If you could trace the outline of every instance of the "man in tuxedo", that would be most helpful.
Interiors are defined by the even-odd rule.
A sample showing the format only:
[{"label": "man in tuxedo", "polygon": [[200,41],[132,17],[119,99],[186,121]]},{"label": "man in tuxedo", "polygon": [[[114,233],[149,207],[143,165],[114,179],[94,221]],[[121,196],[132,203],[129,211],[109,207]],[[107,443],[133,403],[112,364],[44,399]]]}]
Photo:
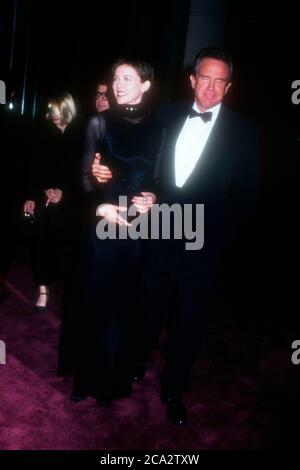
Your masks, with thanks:
[{"label": "man in tuxedo", "polygon": [[[238,227],[245,223],[254,204],[258,187],[258,135],[248,122],[224,106],[222,102],[231,85],[232,62],[223,50],[207,48],[200,51],[195,58],[193,73],[190,77],[191,85],[194,91],[194,103],[175,107],[164,113],[163,119],[166,126],[166,138],[158,172],[159,176],[158,203],[171,205],[179,203],[183,213],[187,204],[192,208],[193,224],[197,226],[197,206],[204,203],[204,243],[201,249],[187,249],[185,236],[178,240],[174,235],[167,239],[149,240],[142,299],[144,304],[143,320],[144,330],[141,341],[138,363],[141,372],[148,358],[166,318],[168,327],[168,337],[165,368],[162,381],[161,400],[166,405],[167,415],[172,423],[184,426],[187,422],[187,411],[182,399],[192,367],[196,359],[213,293],[214,284],[224,249],[234,240]],[[101,167],[100,175],[104,183],[113,176],[108,168]]]},{"label": "man in tuxedo", "polygon": [[214,284],[224,249],[234,240],[239,226],[244,225],[254,205],[258,188],[259,162],[258,135],[248,122],[225,107],[222,102],[231,85],[232,62],[223,50],[207,48],[200,51],[195,58],[193,74],[189,77],[194,91],[194,104],[171,109],[170,117],[165,113],[166,131],[166,141],[161,161],[159,198],[157,202],[180,205],[184,211],[185,204],[193,205],[193,222],[196,223],[197,205],[204,204],[204,243],[201,249],[187,250],[186,239],[151,240],[146,275],[145,290],[146,308],[145,314],[144,357],[142,361],[146,361],[160,330],[164,317],[168,315],[168,339],[166,355],[166,365],[162,380],[161,399],[167,408],[167,414],[172,423],[185,425],[187,421],[187,412],[182,400],[182,395],[186,387],[191,369],[197,356],[201,337],[203,333],[208,309],[212,300]]}]

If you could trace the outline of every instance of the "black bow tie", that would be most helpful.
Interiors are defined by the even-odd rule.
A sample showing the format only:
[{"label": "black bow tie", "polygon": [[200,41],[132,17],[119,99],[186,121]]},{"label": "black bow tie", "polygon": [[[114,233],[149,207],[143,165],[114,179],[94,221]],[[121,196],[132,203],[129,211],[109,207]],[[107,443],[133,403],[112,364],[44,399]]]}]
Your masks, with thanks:
[{"label": "black bow tie", "polygon": [[200,113],[195,110],[192,107],[191,111],[190,109],[189,118],[197,117],[201,117],[201,118],[205,124],[206,123],[209,121],[211,121],[212,116],[212,112],[208,112]]}]

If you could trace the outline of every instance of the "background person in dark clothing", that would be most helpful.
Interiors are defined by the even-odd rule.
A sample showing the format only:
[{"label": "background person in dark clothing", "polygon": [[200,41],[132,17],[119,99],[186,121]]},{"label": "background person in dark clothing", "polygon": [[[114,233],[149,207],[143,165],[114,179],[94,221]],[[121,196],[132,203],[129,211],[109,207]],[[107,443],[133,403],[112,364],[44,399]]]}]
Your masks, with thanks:
[{"label": "background person in dark clothing", "polygon": [[30,167],[27,197],[23,211],[36,219],[32,248],[33,273],[38,289],[38,298],[34,308],[35,313],[45,311],[49,294],[48,286],[53,282],[59,279],[65,269],[73,235],[72,216],[74,208],[72,204],[76,198],[77,192],[76,180],[79,166],[80,134],[74,120],[76,113],[75,104],[71,95],[66,92],[61,92],[48,101],[48,109],[45,123],[38,127],[33,139],[33,154]]},{"label": "background person in dark clothing", "polygon": [[98,78],[95,97],[95,107],[97,112],[100,113],[110,108],[109,90],[108,89],[109,77],[102,76]]}]

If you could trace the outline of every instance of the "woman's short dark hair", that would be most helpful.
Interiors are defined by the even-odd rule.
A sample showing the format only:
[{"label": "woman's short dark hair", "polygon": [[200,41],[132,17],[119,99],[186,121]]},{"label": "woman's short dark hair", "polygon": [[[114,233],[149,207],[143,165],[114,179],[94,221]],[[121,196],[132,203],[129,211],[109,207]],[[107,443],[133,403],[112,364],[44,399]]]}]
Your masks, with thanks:
[{"label": "woman's short dark hair", "polygon": [[122,65],[129,65],[135,69],[140,78],[142,82],[144,82],[148,80],[152,82],[154,78],[154,70],[151,64],[143,60],[127,57],[120,57],[112,66],[112,70],[113,74],[115,74],[116,68]]},{"label": "woman's short dark hair", "polygon": [[214,59],[222,61],[227,65],[229,70],[228,81],[230,81],[232,76],[233,67],[232,63],[232,59],[230,55],[228,54],[223,50],[218,48],[208,47],[209,48],[204,48],[199,51],[194,60],[193,69],[193,73],[195,76],[198,74],[200,65],[203,59],[209,58],[210,59]]}]

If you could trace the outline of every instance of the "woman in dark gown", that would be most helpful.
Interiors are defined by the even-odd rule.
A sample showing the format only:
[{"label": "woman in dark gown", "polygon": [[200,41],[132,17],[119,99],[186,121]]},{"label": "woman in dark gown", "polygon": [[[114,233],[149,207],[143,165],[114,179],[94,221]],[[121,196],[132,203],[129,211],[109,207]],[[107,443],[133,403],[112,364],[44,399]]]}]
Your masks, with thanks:
[{"label": "woman in dark gown", "polygon": [[80,135],[78,123],[76,117],[76,110],[73,98],[68,92],[59,92],[49,99],[46,119],[37,128],[33,140],[33,152],[29,168],[27,198],[24,204],[24,212],[31,220],[35,220],[32,241],[32,265],[34,278],[38,289],[38,297],[33,309],[38,314],[46,311],[49,294],[49,285],[65,276],[70,260],[70,254],[74,236],[74,231],[72,215],[72,208],[77,203],[79,159],[78,147],[80,142]]},{"label": "woman in dark gown", "polygon": [[[150,113],[144,97],[151,85],[153,70],[149,64],[137,61],[121,60],[113,66],[113,91],[117,105],[90,120],[87,130],[83,164],[83,185],[90,202],[91,212],[91,219],[84,242],[80,259],[72,311],[75,322],[75,354],[74,387],[70,399],[77,402],[89,395],[95,396],[99,406],[107,406],[113,399],[130,395],[133,362],[135,322],[138,313],[138,302],[139,294],[138,283],[141,260],[141,240],[125,239],[118,238],[118,229],[116,239],[98,239],[96,232],[96,226],[100,216],[118,227],[127,224],[125,211],[119,211],[119,196],[126,196],[130,207],[133,199],[142,213],[149,208],[148,202],[154,182],[154,168],[163,142],[163,130],[160,123]],[[100,153],[102,159],[113,172],[113,178],[104,185],[100,185],[92,173],[92,166],[96,151]]]}]

